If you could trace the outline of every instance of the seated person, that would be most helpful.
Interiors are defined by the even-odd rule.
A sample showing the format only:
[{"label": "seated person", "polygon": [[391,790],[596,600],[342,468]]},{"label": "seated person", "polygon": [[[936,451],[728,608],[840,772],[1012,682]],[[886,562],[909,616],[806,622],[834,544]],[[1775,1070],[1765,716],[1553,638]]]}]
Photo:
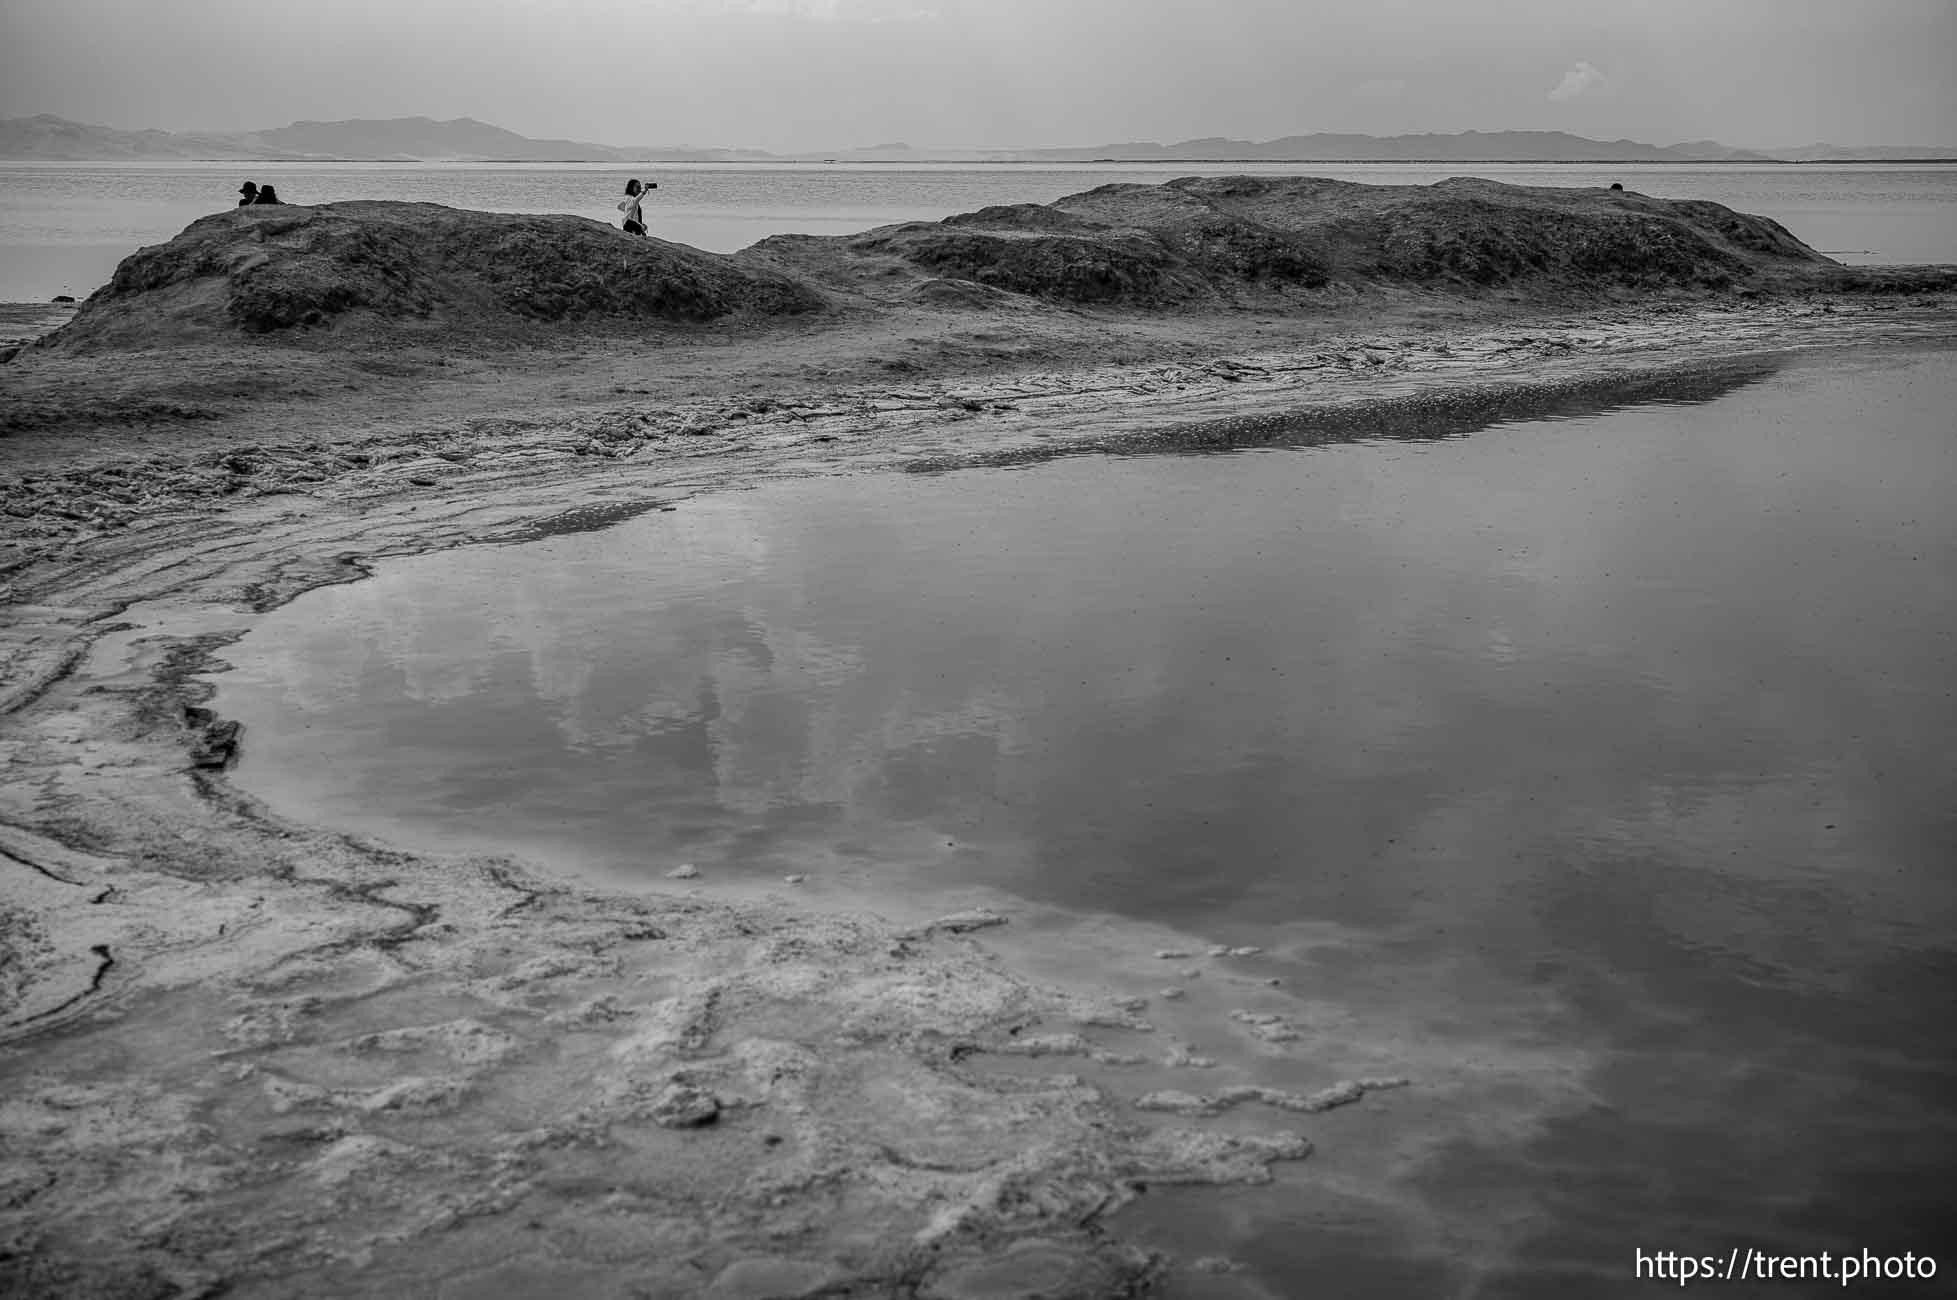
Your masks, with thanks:
[{"label": "seated person", "polygon": [[642,201],[644,194],[657,186],[656,182],[643,185],[634,177],[626,183],[625,192],[627,197],[616,205],[624,215],[622,227],[626,233],[644,235],[648,233],[643,220]]}]

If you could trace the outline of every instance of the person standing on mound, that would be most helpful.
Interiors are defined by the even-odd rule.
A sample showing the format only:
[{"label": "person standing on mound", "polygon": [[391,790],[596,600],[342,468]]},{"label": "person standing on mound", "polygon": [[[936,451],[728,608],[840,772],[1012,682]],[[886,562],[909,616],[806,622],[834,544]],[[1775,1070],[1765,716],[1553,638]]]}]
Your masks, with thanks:
[{"label": "person standing on mound", "polygon": [[625,188],[626,198],[617,204],[618,209],[624,214],[623,229],[628,234],[644,235],[648,233],[643,220],[641,205],[644,194],[651,189],[657,188],[657,182],[642,184],[638,179],[634,178],[627,181]]}]

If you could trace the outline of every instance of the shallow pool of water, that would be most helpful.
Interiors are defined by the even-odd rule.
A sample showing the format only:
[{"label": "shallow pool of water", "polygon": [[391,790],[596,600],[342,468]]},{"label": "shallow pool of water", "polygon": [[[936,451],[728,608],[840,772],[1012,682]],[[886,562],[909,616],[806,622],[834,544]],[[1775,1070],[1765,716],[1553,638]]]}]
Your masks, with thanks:
[{"label": "shallow pool of water", "polygon": [[1017,468],[815,480],[693,500],[605,531],[389,562],[368,582],[313,592],[267,618],[229,654],[217,707],[248,726],[238,782],[286,812],[421,847],[501,850],[616,879],[655,880],[684,860],[713,880],[769,880],[789,871],[895,897],[978,885],[1083,915],[1110,914],[1270,951],[1268,970],[1406,1049],[1418,1087],[1369,1102],[1272,1196],[1160,1202],[1134,1222],[1178,1251],[1233,1254],[1250,1266],[1188,1294],[1292,1295],[1303,1281],[1339,1279],[1340,1294],[1592,1294],[1638,1289],[1633,1252],[1932,1250],[1957,1166],[1957,772],[1948,745],[1957,728],[1957,353],[1814,357],[1680,389],[1674,400],[1497,426],[1450,438],[1060,460]]}]

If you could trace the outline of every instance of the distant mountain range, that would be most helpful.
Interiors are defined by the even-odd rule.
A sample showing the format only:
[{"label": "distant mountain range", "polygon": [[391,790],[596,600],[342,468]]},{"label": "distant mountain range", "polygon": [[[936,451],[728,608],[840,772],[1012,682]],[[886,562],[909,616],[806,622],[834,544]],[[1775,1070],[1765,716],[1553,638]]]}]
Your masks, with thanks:
[{"label": "distant mountain range", "polygon": [[1004,149],[929,149],[896,142],[840,151],[782,154],[750,149],[705,149],[680,146],[622,147],[559,139],[534,139],[469,118],[440,121],[424,117],[327,122],[305,121],[261,131],[234,133],[175,133],[157,130],[126,131],[41,115],[0,121],[0,159],[66,161],[262,160],[266,161],[537,162],[853,161],[1226,162],[1568,162],[1572,163],[1812,161],[1898,161],[1957,158],[1957,148],[1902,146],[1847,148],[1818,144],[1767,152],[1736,149],[1709,140],[1663,147],[1629,140],[1599,141],[1558,131],[1429,133],[1389,136],[1318,133],[1258,142],[1216,137],[1174,143],[1130,142],[1084,147]]},{"label": "distant mountain range", "polygon": [[712,161],[770,160],[776,156],[757,150],[662,147],[623,148],[561,139],[534,139],[469,118],[441,121],[420,117],[384,120],[306,121],[255,132],[182,134],[156,130],[130,131],[79,123],[48,114],[0,121],[0,158],[15,160],[77,161],[210,160],[439,162],[458,161],[571,162]]},{"label": "distant mountain range", "polygon": [[1772,155],[1775,159],[1800,162],[1841,161],[1877,162],[1938,161],[1957,160],[1957,147],[1903,146],[1872,146],[1846,147],[1827,144],[1813,144],[1799,147],[1775,150]]},{"label": "distant mountain range", "polygon": [[1381,161],[1408,162],[1446,161],[1503,162],[1655,162],[1765,161],[1769,155],[1704,141],[1674,146],[1656,146],[1628,140],[1598,141],[1558,131],[1465,132],[1454,134],[1423,133],[1388,137],[1325,133],[1291,136],[1260,143],[1224,138],[1206,138],[1170,145],[1127,143],[1085,148],[1041,149],[1030,152],[1042,161],[1132,160],[1137,161],[1317,161],[1340,162]]}]

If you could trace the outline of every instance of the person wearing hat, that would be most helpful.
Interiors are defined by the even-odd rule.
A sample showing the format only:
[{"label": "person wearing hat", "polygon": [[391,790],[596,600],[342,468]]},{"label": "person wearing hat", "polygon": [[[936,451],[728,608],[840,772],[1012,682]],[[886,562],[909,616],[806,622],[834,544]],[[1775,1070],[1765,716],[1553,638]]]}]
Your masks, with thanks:
[{"label": "person wearing hat", "polygon": [[239,192],[241,196],[237,206],[242,207],[254,204],[257,198],[258,188],[254,181],[246,180],[240,188]]}]

